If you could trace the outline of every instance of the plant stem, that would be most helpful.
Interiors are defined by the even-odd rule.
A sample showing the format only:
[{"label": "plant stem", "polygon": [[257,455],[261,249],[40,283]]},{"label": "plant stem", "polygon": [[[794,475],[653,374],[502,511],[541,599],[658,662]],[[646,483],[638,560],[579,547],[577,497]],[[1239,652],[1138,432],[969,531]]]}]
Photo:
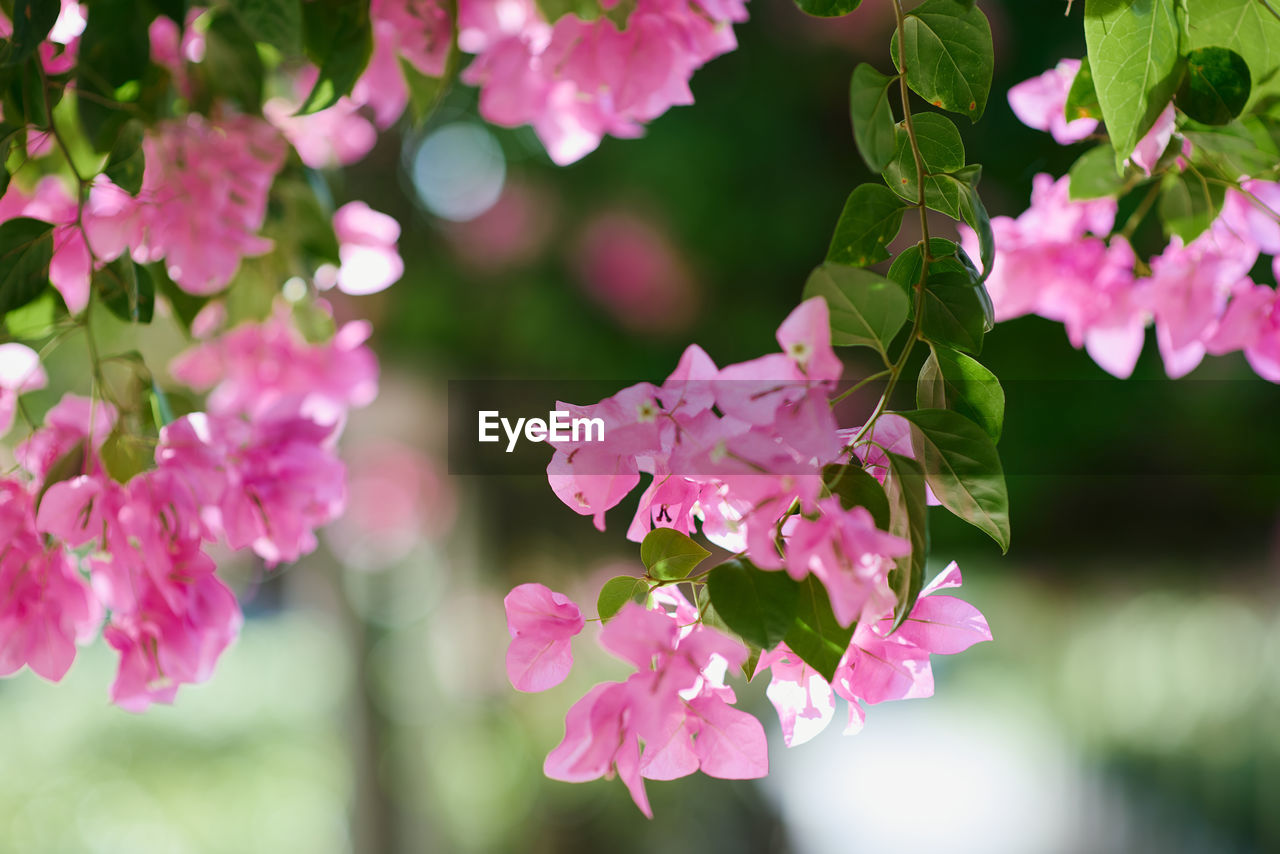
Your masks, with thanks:
[{"label": "plant stem", "polygon": [[905,53],[905,16],[900,0],[892,0],[897,30],[898,76],[903,112],[903,125],[906,130],[916,169],[918,195],[914,205],[919,211],[921,234],[919,245],[921,252],[921,268],[920,277],[914,288],[914,300],[913,323],[901,353],[888,370],[889,374],[885,389],[871,416],[841,453],[849,453],[860,440],[873,429],[876,421],[885,410],[902,372],[908,362],[920,333],[923,311],[923,299],[932,259],[925,190],[926,168],[916,134],[910,103],[910,91],[907,81],[908,70]]}]

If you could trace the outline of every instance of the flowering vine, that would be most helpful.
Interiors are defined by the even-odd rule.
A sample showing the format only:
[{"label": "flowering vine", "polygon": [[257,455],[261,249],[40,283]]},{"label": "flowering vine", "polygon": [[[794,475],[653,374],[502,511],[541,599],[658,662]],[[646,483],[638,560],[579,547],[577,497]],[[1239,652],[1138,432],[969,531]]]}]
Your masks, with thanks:
[{"label": "flowering vine", "polygon": [[[1009,90],[1009,103],[1024,124],[1050,132],[1060,145],[1093,142],[1061,179],[1037,175],[1030,208],[1016,219],[997,217],[993,223],[999,249],[988,284],[998,321],[1031,313],[1064,323],[1070,341],[1116,377],[1131,375],[1152,324],[1166,373],[1175,379],[1192,371],[1205,356],[1241,351],[1260,377],[1280,383],[1280,305],[1274,285],[1280,248],[1279,121],[1275,108],[1277,62],[1265,46],[1280,36],[1280,17],[1258,0],[1164,0],[1139,7],[1095,0],[1084,5],[1088,57],[1063,60],[1054,68]],[[1146,82],[1131,73],[1144,50],[1151,60]],[[964,245],[977,245],[970,232]]]},{"label": "flowering vine", "polygon": [[[1276,14],[1262,0],[1086,0],[1087,62],[1065,63],[1009,93],[1019,117],[1065,144],[1096,140],[1063,180],[1038,177],[1031,209],[1017,219],[988,219],[954,114],[978,121],[987,107],[994,65],[990,25],[972,0],[886,1],[895,15],[889,73],[859,63],[849,85],[853,139],[877,181],[853,189],[802,301],[777,328],[778,351],[723,368],[694,344],[662,384],[639,383],[593,405],[565,407],[605,424],[605,440],[554,442],[547,478],[558,499],[604,531],[606,514],[648,478],[626,536],[639,544],[645,575],[613,578],[601,588],[592,619],[566,597],[532,581],[507,595],[509,679],[519,691],[549,690],[572,669],[574,638],[598,619],[602,646],[629,667],[624,680],[597,685],[568,710],[564,740],[547,755],[546,774],[570,782],[618,775],[647,815],[645,782],[692,774],[754,779],[769,770],[762,723],[739,707],[730,679],[764,674],[786,745],[801,744],[831,723],[837,695],[849,704],[848,733],[862,727],[865,705],[932,694],[931,656],[957,653],[992,635],[979,610],[945,591],[962,583],[954,562],[925,585],[930,505],[941,506],[1009,548],[1009,504],[999,456],[1004,391],[978,358],[995,320],[1033,312],[1065,322],[1070,339],[1117,376],[1130,373],[1151,322],[1170,375],[1187,373],[1205,354],[1242,350],[1260,375],[1280,382],[1280,301],[1258,274],[1258,257],[1278,254]],[[600,0],[566,12],[525,0],[221,0],[203,8],[160,0],[0,0],[0,312],[9,341],[0,344],[0,430],[26,429],[0,485],[0,675],[26,667],[55,682],[99,634],[120,656],[110,698],[128,711],[174,700],[181,685],[207,680],[243,622],[239,604],[210,556],[215,545],[251,552],[270,569],[314,550],[317,530],[344,512],[347,476],[337,447],[348,413],[377,395],[378,369],[364,321],[337,322],[326,293],[371,294],[400,279],[399,223],[356,199],[334,207],[324,171],[359,161],[406,113],[421,121],[455,80],[479,87],[479,113],[500,126],[530,125],[556,164],[576,161],[610,136],[634,137],[668,108],[693,102],[689,81],[700,66],[735,47],[733,25],[746,19],[745,0]],[[164,369],[132,349],[104,348],[103,324],[172,324],[188,341]],[[49,377],[47,355],[78,336],[88,357],[82,378]],[[83,386],[34,419],[24,394],[79,378]],[[883,362],[871,375],[848,378],[834,347],[864,347]],[[836,405],[864,387],[880,391],[866,417],[842,426]],[[845,15],[861,0],[797,0],[811,15]],[[931,210],[962,223],[960,244],[931,233]],[[905,216],[919,217],[920,240],[891,256]],[[1144,251],[1153,210],[1161,221],[1160,252]],[[915,405],[902,406],[903,379],[915,375]]]},{"label": "flowering vine", "polygon": [[[974,606],[936,591],[961,584],[955,563],[924,587],[929,503],[941,505],[1009,547],[1008,499],[996,446],[1004,413],[999,382],[974,359],[993,320],[978,265],[954,242],[930,236],[929,210],[968,222],[981,239],[974,253],[988,272],[993,258],[990,223],[976,190],[982,167],[967,163],[959,131],[945,114],[915,109],[912,91],[937,107],[977,120],[985,108],[992,74],[991,33],[983,12],[957,0],[930,0],[908,11],[896,0],[891,77],[864,63],[854,70],[850,102],[855,140],[868,166],[885,181],[855,188],[835,229],[826,261],[809,276],[804,300],[777,328],[778,352],[722,368],[694,344],[661,386],[642,382],[590,406],[559,405],[577,418],[599,419],[605,439],[558,442],[547,470],[552,490],[567,506],[604,529],[606,513],[650,476],[626,535],[640,544],[644,577],[621,576],[604,583],[596,603],[603,647],[635,668],[624,682],[598,684],[567,712],[565,739],[546,758],[545,773],[566,782],[619,776],[642,811],[651,814],[643,780],[666,780],[700,771],[721,778],[756,778],[768,773],[767,744],[760,721],[736,707],[728,676],[770,673],[768,691],[789,746],[808,740],[832,720],[837,695],[849,703],[848,733],[861,729],[865,705],[932,694],[931,655],[956,653],[992,635]],[[562,595],[533,582],[519,586],[505,600],[512,639],[506,665],[517,690],[544,690],[561,682],[572,668],[572,640],[586,625],[580,608]],[[832,346],[867,346],[879,355],[884,368],[837,393],[845,371]],[[865,422],[841,428],[833,407],[849,394],[877,380],[882,392]],[[893,395],[920,343],[931,351],[919,377],[916,409],[897,410]],[[891,258],[888,248],[908,212],[918,216],[922,236],[881,275],[868,268]],[[699,568],[712,556],[698,535],[723,551],[709,569]],[[811,11],[839,14],[857,4]],[[902,118],[895,122],[890,100],[898,101]]]}]

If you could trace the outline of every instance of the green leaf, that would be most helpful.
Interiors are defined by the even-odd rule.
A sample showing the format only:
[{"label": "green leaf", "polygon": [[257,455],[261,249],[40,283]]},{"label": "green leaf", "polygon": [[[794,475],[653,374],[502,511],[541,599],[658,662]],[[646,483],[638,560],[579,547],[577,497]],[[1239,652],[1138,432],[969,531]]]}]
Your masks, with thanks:
[{"label": "green leaf", "polygon": [[0,197],[2,197],[7,190],[12,176],[4,164],[4,155],[7,153],[9,146],[5,145],[2,151],[0,149]]},{"label": "green leaf", "polygon": [[[934,106],[966,115],[974,122],[984,113],[993,76],[994,58],[990,26],[984,14],[973,5],[952,0],[928,0],[906,13],[903,42],[909,87]],[[896,31],[890,43],[894,64],[901,71]]]},{"label": "green leaf", "polygon": [[975,233],[979,240],[980,263],[982,267],[981,281],[985,281],[990,274],[995,260],[995,239],[989,215],[976,188],[981,175],[981,166],[975,164],[962,170],[951,178],[958,183],[960,190],[960,217]]},{"label": "green leaf", "polygon": [[829,490],[840,498],[841,506],[847,509],[860,506],[866,508],[871,514],[878,528],[887,530],[890,518],[890,507],[884,489],[874,476],[856,464],[839,465],[834,464],[823,467],[823,483],[830,485]]},{"label": "green leaf", "polygon": [[319,74],[312,90],[297,113],[308,114],[330,107],[341,97],[349,93],[369,62],[373,44],[368,4],[345,2],[341,0],[314,0],[304,5],[304,35],[307,54],[319,67]]},{"label": "green leaf", "polygon": [[641,544],[641,559],[651,578],[668,581],[683,579],[702,561],[709,556],[710,552],[684,534],[672,528],[654,528],[644,538]]},{"label": "green leaf", "polygon": [[597,610],[601,621],[607,621],[616,615],[628,601],[632,601],[643,605],[647,597],[651,585],[644,579],[632,576],[617,576],[606,582],[601,589],[597,601]]},{"label": "green leaf", "polygon": [[1169,172],[1162,181],[1158,208],[1166,235],[1179,235],[1185,244],[1192,241],[1209,227],[1221,211],[1225,196],[1225,189],[1221,184],[1211,183],[1192,168],[1184,172]]},{"label": "green leaf", "polygon": [[96,151],[105,152],[110,149],[118,131],[129,117],[129,113],[115,105],[117,90],[126,84],[144,79],[149,67],[150,43],[148,32],[149,21],[143,5],[132,0],[95,0],[86,6],[88,15],[79,45],[75,89],[84,96],[76,98],[76,109],[84,133]]},{"label": "green leaf", "polygon": [[998,452],[989,434],[968,418],[950,410],[924,409],[898,413],[912,424],[912,443],[931,489],[941,504],[955,515],[987,533],[1007,552],[1010,540],[1007,490]]},{"label": "green leaf", "polygon": [[[404,57],[399,57],[399,64],[406,81],[409,95],[409,102],[415,124],[420,125],[431,115],[446,90],[446,80],[424,74]],[[457,62],[452,57],[449,62]]]},{"label": "green leaf", "polygon": [[1183,50],[1188,51],[1209,47],[1228,48],[1243,57],[1250,71],[1252,90],[1247,109],[1280,93],[1280,22],[1260,0],[1186,0],[1188,18],[1190,22]]},{"label": "green leaf", "polygon": [[810,575],[796,585],[798,589],[792,626],[783,637],[787,646],[806,663],[830,682],[843,655],[848,648],[854,631],[854,625],[842,627],[834,616],[827,591],[815,576]]},{"label": "green leaf", "polygon": [[855,68],[850,85],[850,110],[855,139],[859,150],[872,173],[881,173],[895,156],[897,145],[892,111],[889,99],[889,89],[898,78],[886,76],[867,63],[860,63]]},{"label": "green leaf", "polygon": [[818,295],[827,300],[834,346],[869,346],[884,354],[907,318],[909,303],[907,293],[898,285],[864,269],[827,263],[819,267],[810,275],[804,290],[804,300]]},{"label": "green leaf", "polygon": [[807,14],[819,17],[836,17],[848,14],[860,6],[862,0],[795,0],[797,6]]},{"label": "green leaf", "polygon": [[1127,178],[1117,170],[1117,161],[1113,147],[1108,143],[1103,143],[1087,151],[1073,164],[1069,172],[1069,199],[1076,201],[1119,196],[1128,188]]},{"label": "green leaf", "polygon": [[95,272],[92,278],[92,286],[107,308],[115,315],[126,322],[144,324],[150,323],[154,312],[155,286],[146,268],[136,264],[126,253]]},{"label": "green leaf", "polygon": [[1068,122],[1083,118],[1102,119],[1102,113],[1095,87],[1091,68],[1088,57],[1084,57],[1068,94],[1064,109],[1065,118]]},{"label": "green leaf", "polygon": [[[930,265],[922,302],[921,334],[926,340],[974,354],[980,353],[985,332],[990,328],[989,300],[980,282],[980,276],[964,252],[951,241],[935,238],[930,241],[933,259]],[[901,254],[890,268],[889,277],[912,291],[921,280],[922,262],[919,246],[913,246]]]},{"label": "green leaf", "polygon": [[302,52],[302,5],[300,0],[231,0],[230,6],[241,24],[255,41],[270,44],[286,56],[296,56]]},{"label": "green leaf", "polygon": [[783,640],[791,629],[795,617],[798,585],[783,571],[762,571],[743,559],[735,559],[715,567],[708,576],[708,588],[711,601],[720,617],[731,630],[747,641],[763,649],[772,649]]},{"label": "green leaf", "polygon": [[61,3],[57,0],[16,0],[13,4],[12,27],[12,36],[7,45],[3,64],[8,66],[19,65],[35,54],[40,44],[48,35],[61,12]]},{"label": "green leaf", "polygon": [[1239,54],[1226,48],[1211,47],[1193,50],[1186,57],[1186,73],[1175,99],[1176,106],[1194,120],[1210,125],[1223,125],[1240,115],[1249,99],[1252,84],[1249,66]]},{"label": "green leaf", "polygon": [[120,484],[126,483],[136,475],[150,468],[153,462],[153,451],[138,437],[114,429],[104,442],[99,451],[100,458],[109,476]]},{"label": "green leaf", "polygon": [[213,15],[206,32],[205,56],[198,68],[207,87],[236,102],[245,112],[260,113],[265,71],[254,40],[241,25],[234,14],[219,10]]},{"label": "green leaf", "polygon": [[[912,118],[925,173],[925,201],[931,207],[946,212],[955,211],[955,218],[959,218],[959,190],[942,179],[943,175],[962,169],[965,164],[965,152],[959,131],[949,119],[937,113],[923,113]],[[895,127],[897,146],[894,158],[884,172],[885,183],[896,193],[909,202],[916,202],[919,197],[917,166],[904,122]]]},{"label": "green leaf", "polygon": [[830,242],[826,261],[856,266],[867,266],[890,258],[887,247],[897,235],[907,206],[891,191],[880,184],[860,184],[848,197]]},{"label": "green leaf", "polygon": [[4,317],[4,326],[10,337],[23,340],[32,340],[45,338],[53,334],[57,305],[57,300],[52,289],[45,289],[39,297],[23,306],[9,311]]},{"label": "green leaf", "polygon": [[53,225],[34,219],[21,217],[8,220],[0,225],[0,315],[32,302],[41,295],[49,285],[49,268],[53,252]]},{"label": "green leaf", "polygon": [[1005,403],[1004,392],[995,375],[977,361],[964,354],[946,347],[933,345],[929,356],[922,367],[917,384],[917,406],[922,409],[949,409],[967,417],[985,430],[992,440],[998,442],[1002,431]]},{"label": "green leaf", "polygon": [[142,146],[144,134],[141,122],[129,121],[121,129],[109,152],[103,171],[112,182],[133,196],[137,196],[141,189],[145,170],[145,157]]},{"label": "green leaf", "polygon": [[1265,117],[1252,116],[1220,127],[1193,125],[1182,133],[1193,145],[1193,159],[1197,164],[1209,166],[1223,178],[1234,182],[1242,176],[1261,177],[1274,175],[1280,168],[1280,148],[1273,133],[1274,125]]},{"label": "green leaf", "polygon": [[735,632],[724,622],[712,604],[708,587],[704,585],[698,589],[696,600],[701,620],[704,626],[713,628],[727,635],[736,636]]},{"label": "green leaf", "polygon": [[889,452],[888,457],[890,471],[885,483],[885,488],[891,508],[890,534],[906,539],[913,549],[909,555],[895,559],[895,567],[890,573],[889,582],[897,600],[894,629],[898,627],[911,611],[922,587],[926,560],[929,549],[928,508],[925,476],[922,467],[915,459]]},{"label": "green leaf", "polygon": [[1119,160],[1126,159],[1172,99],[1181,69],[1179,53],[1179,25],[1173,0],[1086,0],[1084,25],[1089,59],[1096,91],[1106,126]]}]

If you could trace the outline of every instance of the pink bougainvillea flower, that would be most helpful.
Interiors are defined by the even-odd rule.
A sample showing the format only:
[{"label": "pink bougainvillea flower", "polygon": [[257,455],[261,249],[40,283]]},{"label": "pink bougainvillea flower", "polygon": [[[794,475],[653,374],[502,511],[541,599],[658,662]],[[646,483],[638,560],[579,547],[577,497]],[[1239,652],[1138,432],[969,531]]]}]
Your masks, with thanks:
[{"label": "pink bougainvillea flower", "polygon": [[769,667],[772,679],[765,693],[777,711],[785,745],[792,747],[805,743],[824,730],[834,717],[835,701],[831,685],[826,680],[783,644],[774,650],[762,654],[757,665],[757,673]]},{"label": "pink bougainvillea flower", "polygon": [[126,710],[140,712],[155,702],[172,703],[181,684],[207,681],[219,657],[237,636],[243,620],[234,594],[214,573],[214,561],[202,550],[208,533],[200,518],[200,508],[187,482],[170,472],[157,469],[134,478],[125,488],[114,489],[102,509],[106,548],[89,559],[93,587],[112,614],[103,634],[106,642],[121,654],[118,672],[110,691],[112,701]]},{"label": "pink bougainvillea flower", "polygon": [[892,618],[887,616],[878,623],[860,624],[855,631],[851,645],[837,671],[833,686],[835,693],[848,701],[850,715],[847,733],[860,731],[864,717],[859,701],[871,704],[894,700],[932,696],[934,686],[929,657],[934,654],[955,654],[983,640],[991,640],[991,634],[984,616],[970,604],[952,596],[938,595],[938,591],[961,586],[961,575],[953,561],[922,592],[911,612],[898,631],[891,634]]},{"label": "pink bougainvillea flower", "polygon": [[395,219],[372,209],[365,202],[356,201],[344,205],[335,212],[333,222],[338,241],[341,265],[333,281],[341,292],[354,295],[371,294],[385,289],[400,279],[405,268],[396,246],[401,230]]},{"label": "pink bougainvillea flower", "polygon": [[934,688],[930,655],[955,654],[992,637],[986,619],[974,606],[954,596],[939,595],[939,591],[960,586],[961,575],[954,561],[922,591],[911,613],[896,632],[891,633],[893,617],[859,623],[830,685],[784,646],[762,655],[757,669],[771,668],[771,680],[767,694],[778,712],[788,746],[802,743],[823,730],[835,715],[834,693],[849,702],[849,720],[845,734],[859,733],[866,717],[860,703],[874,703],[931,696]]},{"label": "pink bougainvillea flower", "polygon": [[249,116],[230,116],[213,121],[195,114],[159,123],[143,140],[147,167],[135,212],[143,236],[141,245],[133,247],[134,258],[140,262],[164,260],[171,279],[185,291],[199,295],[212,294],[226,287],[244,257],[259,255],[272,249],[272,242],[258,234],[265,217],[268,191],[283,163],[287,147],[283,138],[268,122]]},{"label": "pink bougainvillea flower", "polygon": [[1165,251],[1150,261],[1151,276],[1141,281],[1141,298],[1154,317],[1159,347],[1167,373],[1172,378],[1181,377],[1196,367],[1206,352],[1204,342],[1211,337],[1218,321],[1226,307],[1229,294],[1246,279],[1258,256],[1258,249],[1220,220],[1185,247],[1179,237],[1173,237]]},{"label": "pink bougainvillea flower", "polygon": [[634,213],[618,210],[595,215],[586,225],[575,242],[573,263],[588,295],[603,306],[624,326],[644,331],[669,331],[681,329],[692,321],[698,305],[698,284],[689,265],[679,248],[657,224]]},{"label": "pink bougainvillea flower", "polygon": [[1280,293],[1274,288],[1255,284],[1244,278],[1233,288],[1231,301],[1206,344],[1208,352],[1218,354],[1242,350],[1249,363],[1260,376],[1272,382],[1280,383]]},{"label": "pink bougainvillea flower", "polygon": [[1170,143],[1175,129],[1176,115],[1173,105],[1169,104],[1157,118],[1153,126],[1136,145],[1130,159],[1149,176]]},{"label": "pink bougainvillea flower", "polygon": [[371,0],[370,13],[374,38],[374,48],[366,70],[354,87],[352,98],[354,102],[371,107],[378,127],[386,129],[400,117],[409,101],[409,90],[401,63],[406,62],[425,77],[443,76],[452,39],[451,21],[443,3],[433,0]]},{"label": "pink bougainvillea flower", "polygon": [[213,527],[233,550],[250,547],[270,566],[293,561],[317,548],[314,530],[341,515],[345,502],[345,468],[327,443],[335,428],[294,415],[287,409],[282,413],[263,413],[253,419],[198,413],[183,417],[163,428],[156,457],[161,469],[171,472],[197,495]]},{"label": "pink bougainvillea flower", "polygon": [[736,47],[731,25],[746,18],[745,4],[737,2],[690,2],[686,0],[640,0],[630,12],[622,29],[607,16],[586,22],[570,12],[548,26],[534,3],[517,0],[478,0],[463,5],[459,12],[459,47],[477,56],[463,72],[464,81],[481,87],[480,112],[488,121],[507,126],[531,124],[554,162],[567,165],[595,149],[606,134],[626,139],[642,134],[644,125],[673,106],[692,103],[688,82],[694,71],[709,60]]},{"label": "pink bougainvillea flower", "polygon": [[1063,59],[1054,68],[1010,88],[1008,95],[1009,104],[1016,116],[1027,126],[1051,133],[1057,143],[1066,145],[1082,140],[1094,132],[1098,124],[1097,120],[1086,117],[1068,118],[1065,110],[1069,92],[1081,65],[1079,59]]},{"label": "pink bougainvillea flower", "polygon": [[0,676],[7,676],[26,666],[45,679],[59,682],[72,664],[77,643],[87,643],[96,633],[101,620],[101,609],[65,551],[57,544],[46,546],[35,527],[32,495],[23,483],[3,478],[0,482],[0,540],[5,544],[0,553],[0,588],[6,592],[0,599]]},{"label": "pink bougainvillea flower", "polygon": [[198,683],[208,680],[219,657],[238,635],[243,619],[234,594],[221,580],[209,572],[182,586],[183,599],[181,609],[174,609],[152,589],[142,598],[138,611],[115,613],[103,632],[104,639],[121,655],[117,676],[110,689],[111,701],[128,711],[143,712],[153,703],[172,703],[180,685]]},{"label": "pink bougainvillea flower", "polygon": [[26,392],[44,388],[47,383],[47,376],[35,351],[25,345],[15,342],[0,344],[0,435],[6,433],[12,425],[19,395]]},{"label": "pink bougainvillea flower", "polygon": [[[1113,227],[1117,204],[1112,198],[1078,202],[1069,198],[1069,179],[1035,176],[1031,207],[1016,219],[997,217],[992,221],[998,251],[986,284],[999,322],[1031,312],[1064,323],[1073,347],[1084,347],[1101,367],[1114,375],[1126,378],[1133,370],[1141,350],[1150,314],[1135,285],[1133,250],[1123,238],[1103,239]],[[971,229],[960,227],[966,251],[977,252],[977,239]]]},{"label": "pink bougainvillea flower", "polygon": [[731,706],[736,697],[722,682],[727,668],[740,666],[746,656],[746,648],[713,630],[700,627],[679,628],[678,615],[692,606],[676,601],[676,611],[649,610],[630,602],[605,626],[600,643],[638,669],[625,682],[599,684],[571,708],[566,718],[566,737],[547,757],[543,770],[550,778],[578,782],[616,774],[624,781],[637,805],[648,816],[652,816],[642,779],[670,780],[699,770],[722,779],[744,779],[764,776],[768,771],[767,742],[759,720]]},{"label": "pink bougainvillea flower", "polygon": [[[373,148],[377,139],[377,131],[373,124],[361,114],[359,104],[345,96],[328,108],[304,115],[295,115],[300,103],[281,97],[271,98],[263,104],[263,116],[283,134],[296,151],[304,164],[315,169],[333,168],[354,163],[364,158]],[[309,74],[299,74],[298,90],[300,99],[305,97],[316,75],[313,69]]]},{"label": "pink bougainvillea flower", "polygon": [[507,672],[512,685],[518,690],[528,692],[544,691],[561,683],[572,669],[573,660],[570,639],[582,632],[585,622],[578,607],[563,594],[557,593],[540,584],[528,583],[517,586],[504,599],[508,628],[511,639],[506,658]]},{"label": "pink bougainvillea flower", "polygon": [[288,405],[309,418],[329,425],[341,422],[349,408],[367,406],[377,395],[378,364],[375,356],[365,343],[372,328],[365,322],[353,321],[341,327],[330,342],[309,344],[290,320],[287,306],[282,305],[262,323],[244,323],[217,337],[196,345],[175,357],[169,371],[175,379],[197,390],[212,390],[206,403],[210,413],[220,415],[253,415]]},{"label": "pink bougainvillea flower", "polygon": [[67,393],[59,402],[46,413],[43,425],[15,448],[15,456],[22,467],[37,481],[42,481],[56,463],[83,442],[91,456],[82,469],[91,472],[101,469],[95,453],[113,429],[117,416],[115,408],[109,403]]},{"label": "pink bougainvillea flower", "polygon": [[84,234],[77,222],[79,215],[77,200],[57,176],[46,176],[37,183],[34,193],[23,209],[22,215],[55,224],[53,239],[54,251],[49,270],[50,281],[62,297],[72,315],[83,311],[88,304],[92,271],[91,257]]},{"label": "pink bougainvillea flower", "polygon": [[792,311],[777,330],[777,339],[784,352],[808,379],[823,381],[839,380],[844,369],[831,347],[829,311],[826,299],[819,297],[813,297],[803,302]]},{"label": "pink bougainvillea flower", "polygon": [[886,580],[894,558],[911,554],[911,544],[905,540],[877,529],[869,511],[862,507],[845,510],[836,495],[817,501],[821,516],[816,520],[798,519],[791,530],[786,544],[786,569],[792,577],[799,581],[812,572],[823,584],[830,596],[833,613],[843,626],[858,620],[863,623],[875,620],[894,608],[895,598]]}]

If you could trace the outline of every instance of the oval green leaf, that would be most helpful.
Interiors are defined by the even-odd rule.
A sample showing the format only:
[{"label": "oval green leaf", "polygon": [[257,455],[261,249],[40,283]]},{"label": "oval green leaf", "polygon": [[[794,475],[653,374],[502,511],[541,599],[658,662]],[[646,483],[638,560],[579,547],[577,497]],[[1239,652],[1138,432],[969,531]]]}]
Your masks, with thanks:
[{"label": "oval green leaf", "polygon": [[907,318],[910,300],[902,287],[867,270],[834,264],[824,264],[811,273],[804,290],[804,300],[819,295],[827,301],[832,332],[832,344],[836,346],[869,346],[884,354]]},{"label": "oval green leaf", "polygon": [[643,605],[650,588],[645,579],[631,576],[618,576],[612,578],[603,585],[597,599],[597,610],[601,621],[607,621],[615,616],[627,602],[632,601]]},{"label": "oval green leaf", "polygon": [[987,533],[1007,552],[1010,540],[1007,489],[999,456],[991,437],[970,419],[949,410],[924,409],[899,413],[912,424],[912,443],[928,484],[941,504],[955,515]]},{"label": "oval green leaf", "polygon": [[29,218],[19,217],[0,224],[0,316],[35,300],[49,285],[49,268],[53,252],[52,224]]},{"label": "oval green leaf", "polygon": [[772,649],[784,640],[794,623],[798,593],[796,583],[783,571],[763,571],[746,561],[734,559],[718,566],[707,576],[710,601],[721,618],[730,629],[748,642],[766,650]]},{"label": "oval green leaf", "polygon": [[986,431],[998,443],[1001,434],[1005,407],[1005,396],[999,381],[992,372],[971,357],[946,347],[934,345],[920,372],[917,385],[917,406],[922,409],[950,409],[972,420]]},{"label": "oval green leaf", "polygon": [[830,242],[826,261],[855,266],[867,266],[890,258],[887,246],[897,236],[907,206],[892,192],[881,184],[861,184],[849,195]]},{"label": "oval green leaf", "polygon": [[889,452],[888,456],[890,472],[884,484],[891,508],[889,532],[908,541],[912,548],[911,554],[895,559],[895,568],[890,573],[889,582],[897,600],[893,630],[897,628],[912,610],[922,588],[925,565],[929,547],[928,508],[925,476],[922,467],[915,459]]},{"label": "oval green leaf", "polygon": [[859,150],[872,173],[879,173],[883,171],[895,155],[897,145],[895,135],[893,116],[889,98],[890,87],[899,78],[883,75],[868,63],[861,63],[855,67],[850,86],[850,110],[855,139]]},{"label": "oval green leaf", "polygon": [[671,528],[654,528],[645,537],[641,544],[641,559],[651,578],[668,581],[683,579],[703,560],[711,553],[684,534]]},{"label": "oval green leaf", "polygon": [[[957,0],[928,0],[905,14],[903,48],[909,87],[934,106],[965,115],[975,122],[983,114],[988,99],[994,68],[994,56],[990,26],[985,15],[975,5]],[[896,31],[891,41],[891,52],[896,68],[901,69]]]},{"label": "oval green leaf", "polygon": [[1240,115],[1249,99],[1252,83],[1249,66],[1239,54],[1229,49],[1220,47],[1209,47],[1191,51],[1186,57],[1186,73],[1175,100],[1176,105],[1192,119],[1210,125],[1224,125]]},{"label": "oval green leaf", "polygon": [[1179,53],[1179,25],[1175,8],[1178,0],[1085,0],[1084,25],[1089,60],[1096,93],[1105,123],[1119,161],[1127,158],[1173,97],[1181,67]]}]

